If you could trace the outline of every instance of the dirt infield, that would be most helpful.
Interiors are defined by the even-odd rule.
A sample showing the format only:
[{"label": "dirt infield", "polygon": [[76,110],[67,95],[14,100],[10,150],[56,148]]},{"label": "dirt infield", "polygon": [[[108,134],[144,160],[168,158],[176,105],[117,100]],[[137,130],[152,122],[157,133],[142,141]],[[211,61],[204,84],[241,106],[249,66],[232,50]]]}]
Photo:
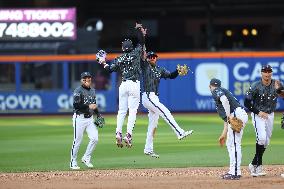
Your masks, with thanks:
[{"label": "dirt infield", "polygon": [[115,188],[116,189],[131,189],[129,188],[142,189],[152,188],[159,189],[201,189],[199,188],[222,189],[253,188],[258,189],[262,188],[269,189],[284,189],[284,179],[279,175],[284,172],[284,165],[275,165],[273,166],[268,166],[265,168],[267,176],[254,178],[249,175],[246,167],[242,167],[243,175],[241,180],[235,180],[227,181],[220,179],[220,175],[224,173],[228,169],[221,167],[223,168],[174,168],[152,169],[136,169],[114,170],[90,170],[86,171],[44,172],[20,173],[0,173],[0,188],[15,188],[19,189],[44,188],[54,188],[83,189],[87,188],[98,189],[102,188],[107,189]]}]

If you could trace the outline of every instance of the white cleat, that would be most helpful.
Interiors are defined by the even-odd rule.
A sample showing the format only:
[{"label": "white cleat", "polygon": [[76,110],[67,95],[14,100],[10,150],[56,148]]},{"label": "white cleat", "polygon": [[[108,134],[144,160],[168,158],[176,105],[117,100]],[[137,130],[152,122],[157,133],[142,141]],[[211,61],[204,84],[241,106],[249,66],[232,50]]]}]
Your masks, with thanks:
[{"label": "white cleat", "polygon": [[251,176],[258,176],[256,172],[256,166],[251,163],[250,163],[248,167],[250,172]]},{"label": "white cleat", "polygon": [[159,158],[159,155],[152,151],[150,152],[144,152],[144,154],[154,158]]},{"label": "white cleat", "polygon": [[264,172],[263,167],[264,166],[260,165],[256,167],[256,172],[258,176],[265,176],[266,174],[266,172]]},{"label": "white cleat", "polygon": [[280,177],[284,178],[284,173],[280,175],[282,176]]},{"label": "white cleat", "polygon": [[177,138],[180,140],[181,140],[187,137],[188,136],[190,136],[193,132],[193,130],[188,130],[190,131],[185,131],[185,132]]},{"label": "white cleat", "polygon": [[94,167],[92,163],[90,161],[83,158],[82,159],[82,163],[83,163],[89,168],[93,168]]},{"label": "white cleat", "polygon": [[75,170],[79,170],[80,168],[77,164],[76,162],[71,162],[70,165],[70,169]]}]

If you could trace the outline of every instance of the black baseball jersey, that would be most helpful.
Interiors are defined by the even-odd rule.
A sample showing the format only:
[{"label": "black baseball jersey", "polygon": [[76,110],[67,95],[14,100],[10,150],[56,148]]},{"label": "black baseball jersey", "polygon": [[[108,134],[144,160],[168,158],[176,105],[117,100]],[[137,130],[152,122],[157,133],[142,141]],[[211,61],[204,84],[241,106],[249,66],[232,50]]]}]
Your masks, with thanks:
[{"label": "black baseball jersey", "polygon": [[162,78],[166,79],[167,78],[173,79],[177,77],[178,76],[178,72],[177,70],[171,73],[171,72],[162,67],[156,66],[158,65],[153,66],[149,63],[147,61],[143,61],[141,65],[142,72],[143,84],[142,91],[145,92],[155,92],[156,95],[158,95],[158,90],[161,77]]},{"label": "black baseball jersey", "polygon": [[88,114],[92,115],[94,114],[94,110],[89,109],[89,105],[92,104],[96,104],[96,96],[95,89],[91,88],[86,88],[82,86],[78,86],[74,91],[73,96],[73,104],[74,110],[73,108],[74,113],[82,114]]},{"label": "black baseball jersey", "polygon": [[229,102],[230,106],[230,113],[233,113],[234,111],[237,107],[241,107],[240,103],[238,101],[229,90],[226,89],[221,87],[219,87],[215,89],[211,92],[216,105],[216,109],[220,117],[225,121],[227,120],[227,118],[226,113],[221,101],[220,102],[220,97],[224,95],[226,96]]},{"label": "black baseball jersey", "polygon": [[277,98],[278,96],[276,92],[275,85],[275,81],[273,78],[269,86],[264,86],[261,80],[253,83],[249,89],[245,96],[245,106],[251,111],[257,114],[259,113],[259,111],[265,112],[270,114],[271,113],[275,111],[277,102]]},{"label": "black baseball jersey", "polygon": [[121,72],[122,78],[122,80],[140,80],[141,71],[140,68],[140,63],[142,56],[142,47],[139,43],[136,48],[130,52],[124,53],[120,56],[115,59],[114,60],[111,64],[111,65],[105,68],[109,70],[109,72]]}]

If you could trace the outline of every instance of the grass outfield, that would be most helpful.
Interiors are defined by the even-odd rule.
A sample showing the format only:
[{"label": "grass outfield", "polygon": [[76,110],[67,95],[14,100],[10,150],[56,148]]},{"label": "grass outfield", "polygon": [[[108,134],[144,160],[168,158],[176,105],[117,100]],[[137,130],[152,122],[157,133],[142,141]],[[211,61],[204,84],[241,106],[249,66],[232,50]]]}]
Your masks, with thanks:
[{"label": "grass outfield", "polygon": [[[99,141],[93,157],[93,162],[96,169],[139,168],[180,167],[219,166],[227,166],[229,161],[226,148],[220,148],[217,142],[217,140],[223,128],[223,121],[215,114],[176,114],[175,117],[180,126],[185,129],[194,129],[194,135],[181,141],[177,140],[176,136],[167,124],[160,118],[155,140],[154,143],[155,151],[160,154],[160,158],[156,159],[146,156],[143,153],[147,128],[147,115],[138,115],[133,140],[133,148],[129,149],[124,148],[118,149],[115,144],[115,140],[116,115],[112,115],[106,116],[106,127],[99,130]],[[73,138],[73,132],[71,116],[62,116],[58,117],[50,116],[44,117],[0,117],[0,172],[52,171],[53,170],[69,170],[70,151]],[[283,164],[284,152],[283,148],[284,144],[284,131],[280,127],[280,114],[276,114],[274,125],[274,129],[271,144],[264,156],[264,164]],[[243,156],[242,165],[248,165],[254,155],[255,147],[255,135],[250,118],[243,137]],[[85,134],[79,153],[79,158],[81,158],[88,142],[87,136]],[[84,169],[83,165],[79,162],[79,166]],[[124,125],[124,132],[126,128]]]}]

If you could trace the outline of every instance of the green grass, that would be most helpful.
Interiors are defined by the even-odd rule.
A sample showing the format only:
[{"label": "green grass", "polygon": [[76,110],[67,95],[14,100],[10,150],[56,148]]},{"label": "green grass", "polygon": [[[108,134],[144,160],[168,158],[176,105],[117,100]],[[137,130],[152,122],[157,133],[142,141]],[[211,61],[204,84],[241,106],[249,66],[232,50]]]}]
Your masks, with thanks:
[{"label": "green grass", "polygon": [[[133,140],[134,146],[130,149],[124,148],[120,149],[115,146],[115,138],[116,115],[106,117],[107,126],[103,129],[99,129],[99,142],[93,156],[93,162],[96,169],[113,169],[136,168],[178,167],[220,166],[227,166],[229,161],[226,148],[220,148],[218,144],[217,140],[223,128],[223,121],[215,114],[177,114],[175,117],[180,126],[186,130],[193,129],[194,133],[191,137],[181,141],[177,140],[176,136],[167,124],[160,118],[155,140],[154,143],[155,151],[160,154],[160,158],[156,159],[145,156],[143,153],[147,128],[147,115],[138,115]],[[44,117],[0,117],[0,172],[15,172],[38,171],[65,170],[69,170],[70,151],[73,138],[73,131],[71,117],[67,116],[58,117],[50,116]],[[274,129],[271,143],[264,156],[264,164],[283,164],[284,152],[283,148],[284,144],[284,130],[280,130],[280,114],[276,114],[274,125]],[[254,154],[255,148],[255,135],[250,119],[243,136],[243,157],[242,164],[247,165],[251,160]],[[88,142],[87,134],[85,136],[79,152],[79,158],[81,158]],[[83,169],[85,167],[79,163]]]}]

